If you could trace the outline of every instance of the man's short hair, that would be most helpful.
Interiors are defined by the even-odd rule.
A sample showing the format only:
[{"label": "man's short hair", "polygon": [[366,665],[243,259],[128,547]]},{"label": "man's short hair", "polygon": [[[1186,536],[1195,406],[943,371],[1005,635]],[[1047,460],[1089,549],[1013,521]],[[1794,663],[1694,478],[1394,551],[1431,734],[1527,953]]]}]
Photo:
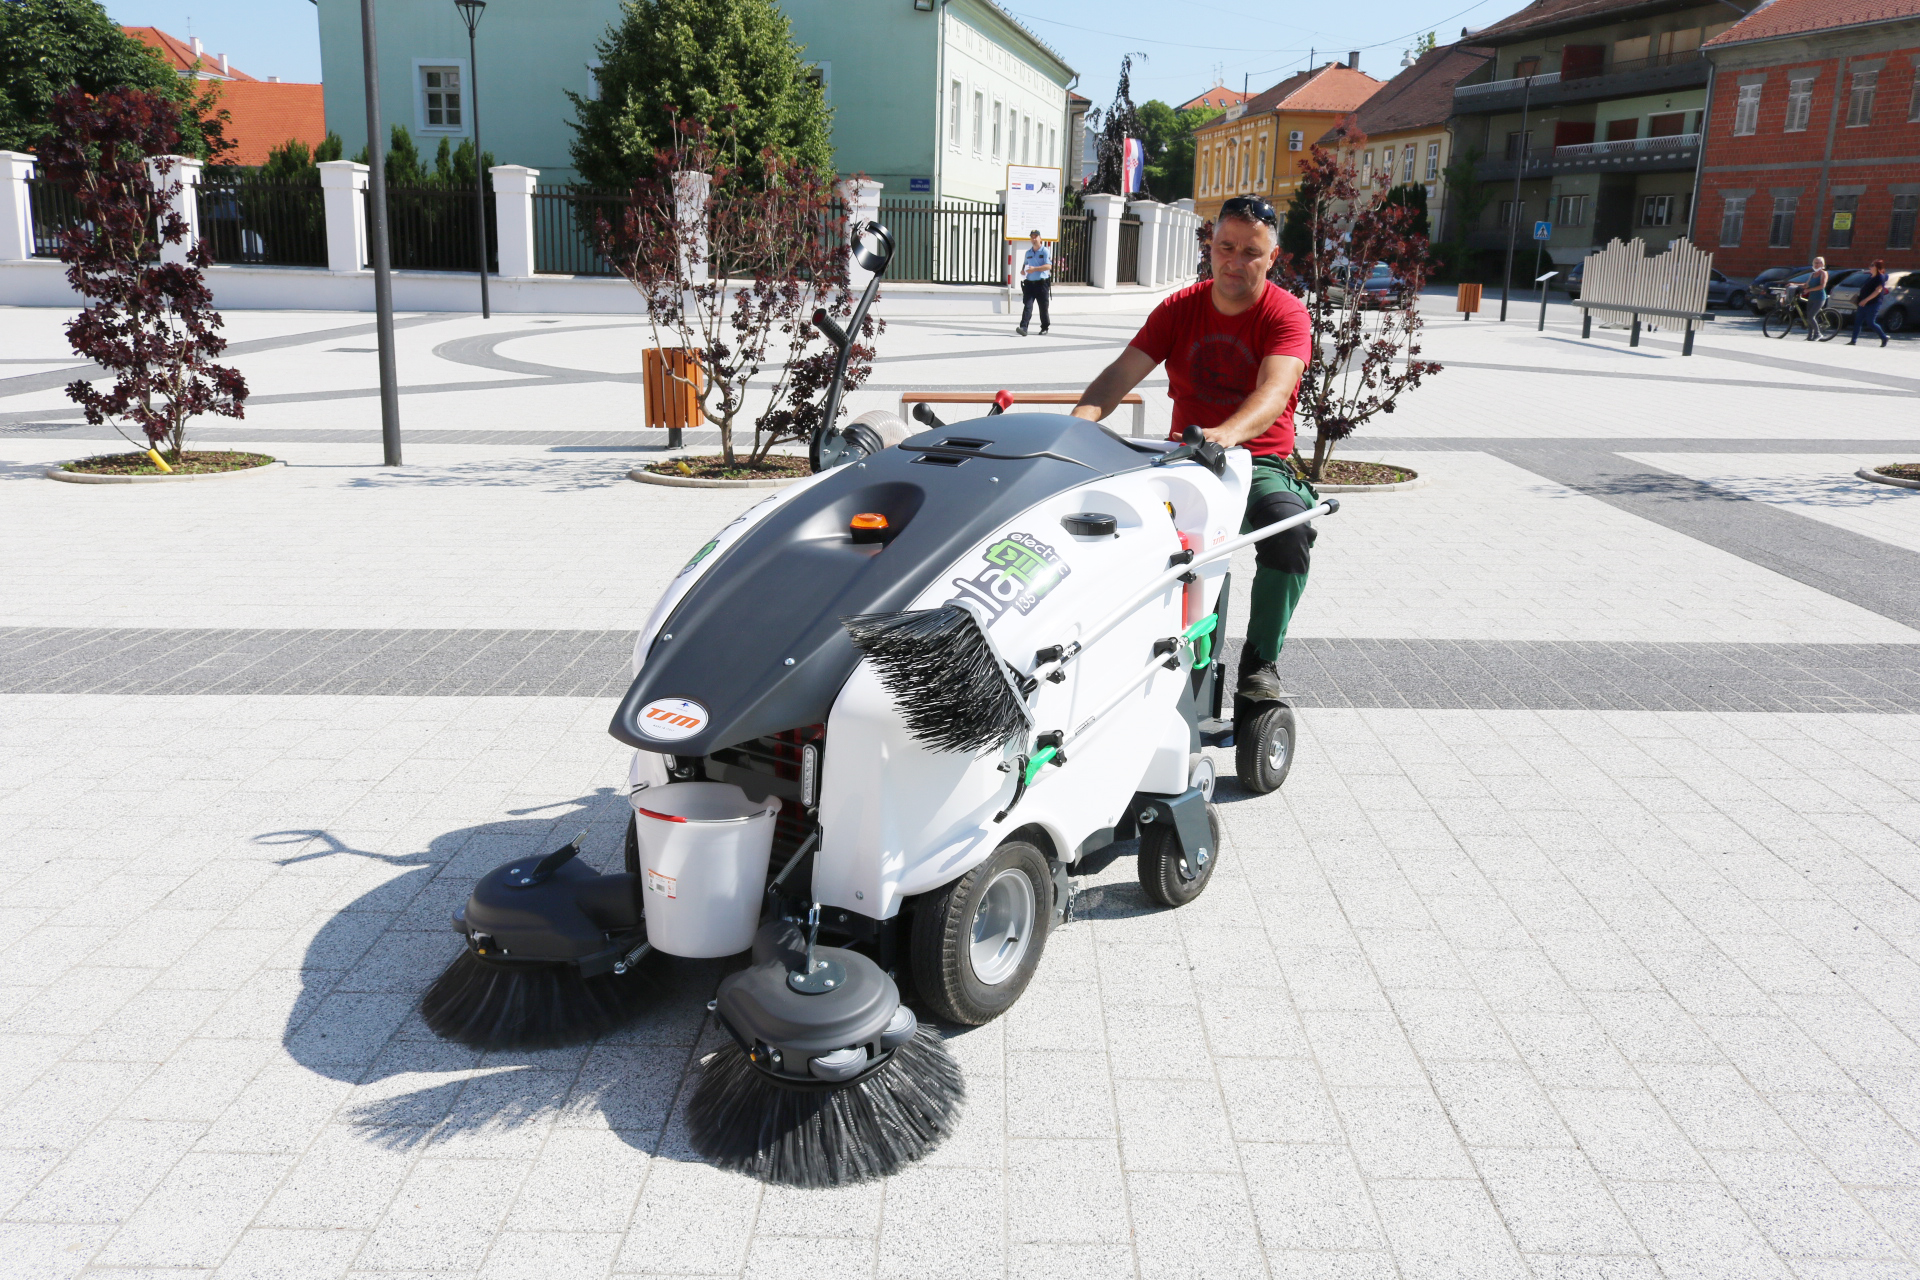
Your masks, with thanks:
[{"label": "man's short hair", "polygon": [[1029,236],[1032,238],[1036,238],[1040,237],[1041,233],[1037,228],[1029,232]]}]

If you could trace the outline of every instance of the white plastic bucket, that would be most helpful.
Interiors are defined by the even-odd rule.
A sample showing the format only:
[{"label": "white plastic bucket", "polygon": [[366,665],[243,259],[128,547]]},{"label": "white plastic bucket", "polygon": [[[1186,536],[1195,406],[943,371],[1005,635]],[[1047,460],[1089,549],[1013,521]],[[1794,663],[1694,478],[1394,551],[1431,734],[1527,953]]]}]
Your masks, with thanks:
[{"label": "white plastic bucket", "polygon": [[752,802],[738,786],[709,782],[682,782],[643,789],[632,797],[639,850],[647,941],[662,953],[691,958],[716,958],[735,954],[750,948],[760,918],[778,804],[775,800]]}]

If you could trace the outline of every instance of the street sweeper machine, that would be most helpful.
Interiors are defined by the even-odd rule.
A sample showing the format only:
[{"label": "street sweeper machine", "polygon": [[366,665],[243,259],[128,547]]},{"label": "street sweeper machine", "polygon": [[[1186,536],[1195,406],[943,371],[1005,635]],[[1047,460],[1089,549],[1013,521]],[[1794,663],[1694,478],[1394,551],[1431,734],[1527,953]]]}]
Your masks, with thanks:
[{"label": "street sweeper machine", "polygon": [[[835,390],[813,449],[818,473],[755,504],[695,552],[657,602],[634,647],[633,677],[610,731],[634,749],[625,870],[599,875],[577,860],[578,843],[489,872],[454,918],[466,946],[422,1002],[437,1033],[484,1046],[534,1046],[590,1038],[640,1011],[648,996],[647,957],[752,957],[720,982],[709,1010],[726,1039],[704,1064],[688,1116],[695,1147],[720,1164],[773,1182],[825,1186],[883,1174],[931,1149],[954,1124],[963,1092],[958,1066],[901,995],[943,1023],[983,1024],[1014,1005],[1040,962],[1051,930],[1070,917],[1075,865],[1115,842],[1137,840],[1139,884],[1152,901],[1174,908],[1203,893],[1220,860],[1210,745],[1234,744],[1243,785],[1271,791],[1291,763],[1292,711],[1281,704],[1231,707],[1221,657],[1233,551],[1338,508],[1331,499],[1284,523],[1240,534],[1252,461],[1191,434],[1185,443],[1128,439],[1077,417],[1012,411],[909,435],[897,419],[838,426]],[[848,328],[856,334],[892,248],[884,229],[868,223],[864,263],[875,273]],[[817,323],[846,353],[847,333],[821,315]]]}]

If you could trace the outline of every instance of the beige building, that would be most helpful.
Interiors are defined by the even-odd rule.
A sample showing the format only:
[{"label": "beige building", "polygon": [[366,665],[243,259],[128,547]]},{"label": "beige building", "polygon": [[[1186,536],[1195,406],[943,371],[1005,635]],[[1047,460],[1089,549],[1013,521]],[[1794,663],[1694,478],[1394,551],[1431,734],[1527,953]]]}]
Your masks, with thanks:
[{"label": "beige building", "polygon": [[1453,87],[1463,78],[1481,69],[1492,56],[1492,50],[1455,45],[1429,50],[1366,101],[1352,116],[1317,139],[1322,146],[1338,149],[1356,168],[1364,192],[1378,192],[1394,186],[1417,184],[1425,188],[1430,230],[1435,235],[1443,224],[1446,198],[1445,168],[1450,161],[1448,121],[1453,111]]},{"label": "beige building", "polygon": [[1342,63],[1331,62],[1280,83],[1195,130],[1196,149],[1194,190],[1197,213],[1204,219],[1215,219],[1223,201],[1237,195],[1260,195],[1279,206],[1291,197],[1301,159],[1305,159],[1310,145],[1346,115],[1355,111],[1383,86],[1381,82]]}]

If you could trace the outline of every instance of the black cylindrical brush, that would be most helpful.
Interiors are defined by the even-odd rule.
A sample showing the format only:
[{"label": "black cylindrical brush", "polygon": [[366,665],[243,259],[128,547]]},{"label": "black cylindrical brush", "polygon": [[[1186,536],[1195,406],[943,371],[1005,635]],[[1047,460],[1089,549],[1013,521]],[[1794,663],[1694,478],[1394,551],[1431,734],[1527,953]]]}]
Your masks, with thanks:
[{"label": "black cylindrical brush", "polygon": [[552,1048],[589,1041],[612,1031],[639,1015],[654,999],[650,983],[635,971],[582,978],[573,964],[536,962],[492,963],[464,948],[422,996],[421,1013],[429,1028],[443,1038],[483,1049],[524,1050]]},{"label": "black cylindrical brush", "polygon": [[956,601],[939,608],[853,616],[841,620],[856,647],[868,658],[896,705],[911,736],[930,750],[968,753],[1003,746],[1027,728],[1029,720],[1019,677],[1000,656],[973,610]]},{"label": "black cylindrical brush", "polygon": [[809,1189],[837,1186],[889,1175],[930,1151],[951,1132],[966,1097],[961,1071],[936,1032],[923,1023],[886,1063],[855,1083],[838,1085],[778,1082],[754,1066],[737,1044],[729,1042],[706,1060],[688,1112],[689,1127],[696,1151],[722,1167],[772,1183]]}]

